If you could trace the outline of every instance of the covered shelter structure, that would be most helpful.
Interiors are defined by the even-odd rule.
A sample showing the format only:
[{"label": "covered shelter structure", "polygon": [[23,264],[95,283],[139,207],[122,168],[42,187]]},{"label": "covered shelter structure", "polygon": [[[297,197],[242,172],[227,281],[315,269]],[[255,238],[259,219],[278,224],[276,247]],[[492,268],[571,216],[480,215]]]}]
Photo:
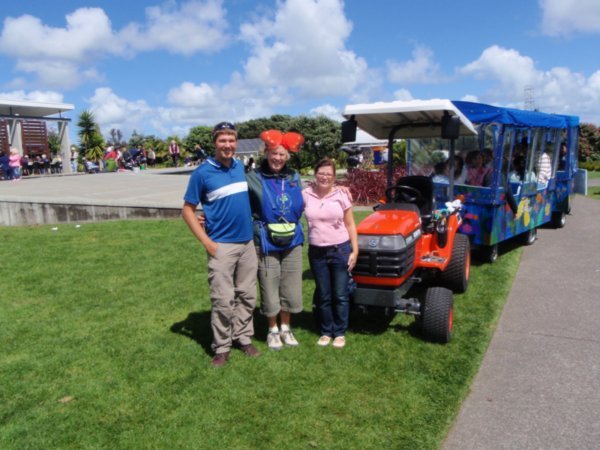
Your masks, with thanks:
[{"label": "covered shelter structure", "polygon": [[[48,122],[55,122],[60,144],[60,159],[66,162],[70,160],[70,147],[68,125],[71,119],[62,116],[63,114],[74,109],[74,105],[63,103],[51,103],[16,100],[0,99],[0,153],[9,154],[11,146],[16,148],[21,155],[34,156],[45,154],[49,154],[48,141]],[[71,171],[70,164],[62,164],[66,173]]]}]

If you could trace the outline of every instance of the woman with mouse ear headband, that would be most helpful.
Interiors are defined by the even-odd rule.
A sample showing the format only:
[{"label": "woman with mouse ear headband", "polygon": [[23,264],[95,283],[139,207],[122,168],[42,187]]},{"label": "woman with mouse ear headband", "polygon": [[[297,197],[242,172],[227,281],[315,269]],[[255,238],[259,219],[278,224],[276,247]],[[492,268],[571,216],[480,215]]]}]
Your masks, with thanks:
[{"label": "woman with mouse ear headband", "polygon": [[302,247],[304,236],[300,222],[304,206],[302,195],[302,186],[299,173],[286,165],[291,152],[298,152],[304,142],[304,136],[295,132],[282,132],[278,130],[268,130],[261,133],[260,137],[265,145],[265,157],[260,166],[247,174],[247,178],[252,212],[254,221],[255,241],[259,258],[258,276],[261,299],[261,313],[267,317],[268,326],[267,345],[272,350],[281,350],[285,345],[292,347],[299,345],[291,329],[291,315],[302,311]]}]

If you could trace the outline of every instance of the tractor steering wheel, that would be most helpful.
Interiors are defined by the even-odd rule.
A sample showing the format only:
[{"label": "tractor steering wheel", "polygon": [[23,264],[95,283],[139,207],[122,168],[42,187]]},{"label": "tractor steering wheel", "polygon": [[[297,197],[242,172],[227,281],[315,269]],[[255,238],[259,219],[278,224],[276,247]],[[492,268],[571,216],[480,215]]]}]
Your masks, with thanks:
[{"label": "tractor steering wheel", "polygon": [[[398,201],[408,203],[416,204],[422,201],[423,197],[420,191],[413,187],[406,185],[396,185],[386,189],[386,196],[394,201]],[[391,196],[392,192],[396,192],[394,196]]]}]

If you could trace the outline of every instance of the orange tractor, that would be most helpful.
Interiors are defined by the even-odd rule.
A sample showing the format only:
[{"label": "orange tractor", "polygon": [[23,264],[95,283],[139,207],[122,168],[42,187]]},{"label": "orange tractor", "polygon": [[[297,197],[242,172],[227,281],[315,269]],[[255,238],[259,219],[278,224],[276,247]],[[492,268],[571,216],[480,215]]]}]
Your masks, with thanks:
[{"label": "orange tractor", "polygon": [[[342,124],[342,141],[346,143],[355,141],[357,127],[378,139],[388,139],[388,186],[386,192],[386,202],[375,206],[374,211],[357,226],[359,250],[358,260],[352,274],[357,286],[353,296],[353,304],[361,309],[384,308],[387,312],[414,315],[420,323],[423,336],[432,341],[446,343],[451,339],[453,324],[453,292],[463,293],[468,287],[470,269],[470,245],[468,237],[457,232],[461,222],[461,201],[457,199],[447,203],[441,208],[436,208],[433,181],[428,176],[406,176],[392,181],[393,165],[393,145],[396,138],[432,137],[449,143],[448,162],[453,163],[454,142],[459,136],[476,134],[473,125],[449,100],[379,103],[347,106],[343,114],[348,120]],[[426,283],[427,288],[421,298],[414,294],[417,283]],[[448,198],[452,199],[453,180],[451,174],[448,184]]]}]

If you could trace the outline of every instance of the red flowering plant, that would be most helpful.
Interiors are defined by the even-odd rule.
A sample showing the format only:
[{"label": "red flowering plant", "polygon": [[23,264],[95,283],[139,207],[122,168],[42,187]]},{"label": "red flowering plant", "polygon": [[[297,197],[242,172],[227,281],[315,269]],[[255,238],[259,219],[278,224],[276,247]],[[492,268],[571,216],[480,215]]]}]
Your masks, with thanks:
[{"label": "red flowering plant", "polygon": [[[338,180],[338,184],[346,186],[350,189],[353,199],[354,205],[372,205],[385,198],[385,191],[387,187],[387,168],[383,167],[375,171],[360,169],[349,170],[344,180]],[[406,166],[399,166],[394,169],[393,178],[394,181],[401,177],[406,175]]]}]

